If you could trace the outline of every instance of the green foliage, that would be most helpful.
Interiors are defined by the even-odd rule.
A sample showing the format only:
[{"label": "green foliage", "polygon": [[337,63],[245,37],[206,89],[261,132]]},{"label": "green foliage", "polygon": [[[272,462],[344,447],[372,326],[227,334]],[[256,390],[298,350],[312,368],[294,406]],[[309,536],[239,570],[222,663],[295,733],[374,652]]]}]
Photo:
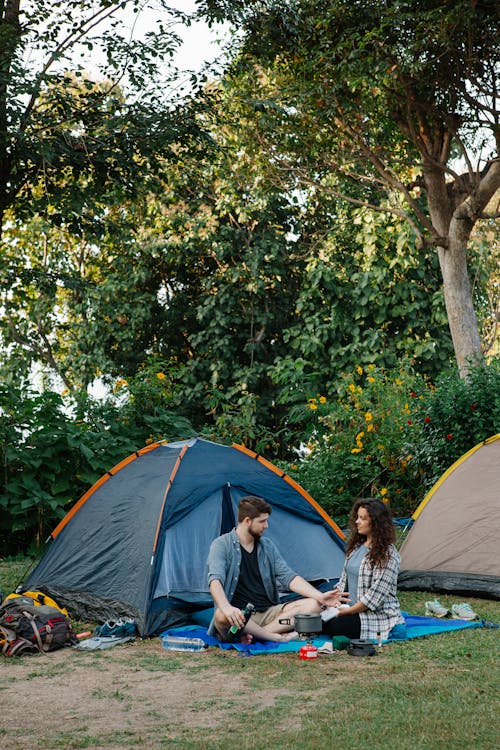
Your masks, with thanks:
[{"label": "green foliage", "polygon": [[[402,358],[408,358],[421,373],[434,377],[449,362],[453,352],[447,327],[443,298],[438,278],[438,262],[436,254],[419,252],[407,227],[402,222],[365,210],[359,210],[336,203],[337,220],[334,230],[321,240],[315,233],[296,306],[297,317],[284,332],[285,342],[289,344],[290,353],[308,360],[312,368],[319,372],[323,388],[335,387],[338,372],[352,369],[358,364],[374,364],[387,369],[395,368]],[[335,208],[325,200],[324,209],[327,216]]]},{"label": "green foliage", "polygon": [[[212,418],[211,422],[206,424],[202,431],[207,438],[215,441],[242,444],[253,449],[258,453],[270,455],[278,455],[284,452],[285,447],[281,441],[286,438],[288,432],[284,429],[271,430],[271,425],[275,412],[268,413],[268,419],[264,415],[265,409],[262,403],[262,397],[257,394],[247,390],[247,384],[236,380],[233,386],[226,390],[222,385],[211,389],[207,387],[206,396],[208,409],[207,414]],[[242,372],[243,378],[246,373]]]},{"label": "green foliage", "polygon": [[152,357],[143,363],[136,374],[127,380],[123,379],[116,380],[113,385],[113,394],[102,403],[94,402],[94,413],[108,415],[106,421],[111,428],[127,434],[129,440],[137,446],[167,439],[175,439],[188,438],[194,434],[191,424],[182,414],[179,390],[176,381],[182,376],[177,369],[171,367],[159,357]]},{"label": "green foliage", "polygon": [[[499,54],[496,10],[492,2],[471,3],[466,0],[451,4],[434,1],[390,3],[352,0],[248,3],[244,9],[238,1],[214,2],[203,5],[210,18],[222,13],[239,20],[243,29],[236,42],[230,73],[242,99],[254,113],[249,130],[266,151],[275,171],[275,182],[301,190],[324,194],[406,220],[419,247],[447,248],[447,261],[439,266],[458,366],[464,375],[469,360],[481,360],[483,355],[473,302],[481,298],[482,290],[471,296],[467,248],[472,230],[500,185],[495,132]],[[468,175],[455,174],[457,155],[469,165]],[[477,209],[469,210],[470,204],[477,200]],[[338,218],[332,211],[332,225]]]},{"label": "green foliage", "polygon": [[[157,275],[164,287],[162,315],[156,316],[158,351],[173,363],[184,365],[179,383],[182,404],[196,428],[221,439],[243,441],[251,447],[284,455],[300,437],[301,425],[292,431],[287,413],[303,389],[299,378],[310,376],[309,387],[335,387],[336,373],[363,361],[393,368],[402,356],[409,356],[423,372],[435,375],[451,355],[452,351],[437,274],[437,256],[419,252],[403,222],[355,208],[314,190],[295,193],[293,181],[285,187],[273,185],[274,170],[257,137],[252,141],[252,115],[243,101],[232,95],[240,90],[230,80],[215,90],[211,120],[204,119],[219,149],[178,148],[178,164],[165,164],[163,199],[148,201],[144,223],[152,246],[155,234],[164,239],[154,247]],[[300,377],[290,380],[288,375],[301,362],[305,363]]]},{"label": "green foliage", "polygon": [[397,515],[407,515],[416,503],[420,485],[410,467],[408,453],[403,449],[402,432],[409,413],[409,396],[416,378],[405,368],[387,372],[372,364],[365,367],[358,365],[353,372],[340,376],[338,388],[329,392],[311,394],[306,403],[297,406],[290,414],[291,419],[307,420],[307,432],[304,436],[303,457],[289,466],[291,473],[339,523],[345,524],[354,497],[373,496],[389,501]]},{"label": "green foliage", "polygon": [[188,16],[163,0],[154,3],[154,31],[137,36],[138,25],[130,29],[130,18],[138,18],[149,0],[99,0],[89,5],[78,0],[44,1],[20,7],[18,2],[0,8],[0,222],[1,289],[2,343],[10,354],[9,376],[24,377],[33,361],[59,377],[69,388],[84,388],[100,375],[135,373],[154,336],[152,328],[161,312],[156,298],[159,284],[148,248],[137,248],[136,228],[142,219],[136,210],[156,182],[156,176],[171,147],[189,137],[196,141],[201,132],[198,112],[180,88],[175,95],[169,85],[177,81],[177,72],[169,62],[180,41],[175,29],[178,24],[190,22]]},{"label": "green foliage", "polygon": [[[158,65],[158,57],[168,59],[180,42],[173,26],[185,15],[174,10],[163,0],[156,3],[158,18],[154,31],[141,39],[132,36],[123,21],[123,10],[138,12],[142,3],[137,0],[114,1],[100,0],[88,6],[77,0],[54,2],[45,0],[20,9],[11,3],[1,12],[0,93],[0,158],[3,168],[0,180],[0,219],[7,207],[15,205],[17,215],[30,216],[34,210],[49,215],[54,223],[69,222],[77,233],[87,222],[89,206],[105,197],[111,202],[135,193],[138,175],[146,171],[145,158],[153,159],[159,140],[172,130],[169,106],[161,98],[161,91],[176,73]],[[91,64],[101,82],[92,81],[87,69]]]},{"label": "green foliage", "polygon": [[[128,455],[147,444],[160,439],[186,437],[193,433],[188,421],[168,410],[171,400],[159,374],[165,374],[159,369],[145,368],[133,383],[122,406],[112,399],[102,404],[82,394],[78,403],[67,394],[61,395],[48,391],[40,394],[22,388],[0,387],[0,453],[3,471],[0,481],[0,547],[7,553],[14,553],[32,544],[38,546],[75,501],[101,476]],[[120,392],[126,386],[123,381],[117,385]]]},{"label": "green foliage", "polygon": [[422,492],[426,491],[435,483],[442,473],[467,451],[484,440],[500,432],[500,359],[495,359],[488,366],[472,367],[466,380],[460,379],[456,373],[445,373],[438,378],[434,386],[411,392],[410,410],[404,432],[404,439],[412,456],[412,463],[418,466],[422,476]]},{"label": "green foliage", "polygon": [[435,383],[416,375],[407,366],[395,371],[385,371],[373,365],[359,366],[350,374],[344,374],[337,389],[328,393],[310,395],[308,401],[296,406],[289,416],[307,425],[302,453],[298,460],[287,465],[287,469],[339,523],[345,523],[354,497],[375,496],[389,502],[395,515],[406,517],[414,511],[427,491],[447,468],[465,452],[500,431],[500,368],[497,360],[490,365],[472,368],[468,380],[459,379],[458,374],[443,374]]}]

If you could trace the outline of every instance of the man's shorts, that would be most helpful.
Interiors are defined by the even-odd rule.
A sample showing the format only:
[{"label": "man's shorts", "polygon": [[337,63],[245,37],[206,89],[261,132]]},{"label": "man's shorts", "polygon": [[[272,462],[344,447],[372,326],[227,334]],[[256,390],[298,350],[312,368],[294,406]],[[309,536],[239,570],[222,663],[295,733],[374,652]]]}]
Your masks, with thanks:
[{"label": "man's shorts", "polygon": [[254,622],[258,625],[263,627],[267,625],[271,622],[279,617],[283,612],[284,604],[279,604],[270,607],[266,610],[262,612],[257,612],[252,614],[251,617],[252,622]]}]

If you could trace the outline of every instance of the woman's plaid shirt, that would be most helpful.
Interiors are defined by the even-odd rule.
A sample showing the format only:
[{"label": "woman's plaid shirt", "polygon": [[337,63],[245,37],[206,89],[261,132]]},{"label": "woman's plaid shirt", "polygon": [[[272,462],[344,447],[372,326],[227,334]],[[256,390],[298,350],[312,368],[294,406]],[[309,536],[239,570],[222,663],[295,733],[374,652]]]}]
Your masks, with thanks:
[{"label": "woman's plaid shirt", "polygon": [[[379,632],[382,640],[386,640],[391,629],[398,624],[404,624],[404,619],[401,614],[400,606],[397,596],[397,582],[400,566],[400,556],[395,546],[391,544],[388,562],[381,567],[372,565],[367,556],[362,560],[359,571],[357,592],[349,592],[351,596],[351,604],[361,601],[368,609],[359,613],[361,625],[360,638],[377,641]],[[338,585],[340,592],[345,590],[347,579],[345,564]]]}]

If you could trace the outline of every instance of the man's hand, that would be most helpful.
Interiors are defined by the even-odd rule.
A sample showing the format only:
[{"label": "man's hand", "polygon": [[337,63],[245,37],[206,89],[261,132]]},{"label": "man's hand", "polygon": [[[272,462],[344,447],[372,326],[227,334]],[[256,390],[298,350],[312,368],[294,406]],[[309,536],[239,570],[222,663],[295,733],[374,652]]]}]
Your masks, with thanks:
[{"label": "man's hand", "polygon": [[229,627],[236,625],[240,629],[245,626],[245,618],[242,611],[236,607],[229,604],[221,608],[223,614],[228,623]]}]

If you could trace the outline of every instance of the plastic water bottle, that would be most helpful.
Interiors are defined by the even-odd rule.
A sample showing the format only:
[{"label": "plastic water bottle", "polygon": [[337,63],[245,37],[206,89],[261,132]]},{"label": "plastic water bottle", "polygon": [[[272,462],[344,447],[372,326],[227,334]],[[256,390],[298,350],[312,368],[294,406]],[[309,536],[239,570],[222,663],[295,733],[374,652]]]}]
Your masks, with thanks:
[{"label": "plastic water bottle", "polygon": [[162,638],[163,648],[167,650],[190,652],[199,652],[209,647],[201,638],[168,635]]}]

